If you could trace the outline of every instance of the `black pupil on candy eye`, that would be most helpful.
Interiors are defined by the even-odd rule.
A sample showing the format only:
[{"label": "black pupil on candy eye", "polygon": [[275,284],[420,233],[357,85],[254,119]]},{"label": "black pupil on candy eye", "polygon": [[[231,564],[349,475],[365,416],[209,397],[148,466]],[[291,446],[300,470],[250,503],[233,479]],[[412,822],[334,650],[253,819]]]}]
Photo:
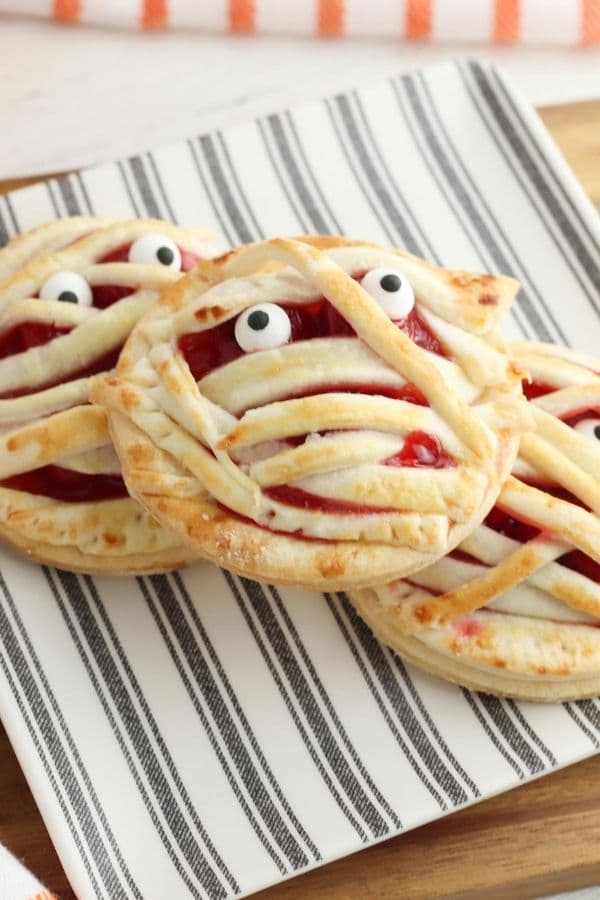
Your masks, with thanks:
[{"label": "black pupil on candy eye", "polygon": [[256,310],[250,314],[247,321],[248,325],[252,330],[257,331],[264,330],[269,323],[269,316],[267,312],[260,310]]},{"label": "black pupil on candy eye", "polygon": [[67,290],[60,293],[57,299],[62,302],[76,303],[78,302],[78,298],[75,292]]},{"label": "black pupil on candy eye", "polygon": [[380,284],[381,288],[387,292],[395,292],[399,290],[401,286],[401,280],[399,276],[395,274],[390,273],[383,276],[380,280]]},{"label": "black pupil on candy eye", "polygon": [[599,441],[600,439],[600,425],[596,425],[594,428],[594,435]]},{"label": "black pupil on candy eye", "polygon": [[169,265],[174,261],[174,255],[173,250],[166,246],[163,246],[158,249],[156,254],[158,259],[161,264],[165,265]]}]

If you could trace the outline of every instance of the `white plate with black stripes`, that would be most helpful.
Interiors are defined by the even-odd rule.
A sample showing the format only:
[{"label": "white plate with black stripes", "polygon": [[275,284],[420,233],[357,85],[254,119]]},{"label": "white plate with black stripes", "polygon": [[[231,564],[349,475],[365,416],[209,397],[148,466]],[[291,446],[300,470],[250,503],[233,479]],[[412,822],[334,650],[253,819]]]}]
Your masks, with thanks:
[{"label": "white plate with black stripes", "polygon": [[[71,575],[27,564],[4,552],[0,556],[0,713],[78,897],[215,898],[246,894],[596,752],[600,739],[600,710],[595,700],[549,708],[492,699],[424,677],[376,642],[342,597],[262,587],[203,564],[172,576],[122,580]],[[600,248],[598,218],[533,112],[499,73],[478,63],[447,64],[71,176],[0,198],[0,239],[64,214],[151,215],[212,228],[231,244],[277,234],[330,231],[398,245],[441,264],[515,274],[524,287],[506,328],[508,335],[562,342],[595,353],[599,339]]]}]

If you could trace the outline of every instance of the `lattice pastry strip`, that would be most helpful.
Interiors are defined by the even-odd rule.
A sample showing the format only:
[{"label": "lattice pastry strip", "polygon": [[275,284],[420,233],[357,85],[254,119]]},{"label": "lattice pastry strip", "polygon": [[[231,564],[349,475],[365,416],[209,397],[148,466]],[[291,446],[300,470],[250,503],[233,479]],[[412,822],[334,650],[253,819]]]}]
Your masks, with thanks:
[{"label": "lattice pastry strip", "polygon": [[600,361],[554,346],[521,342],[512,347],[516,359],[530,374],[525,384],[537,429],[522,436],[519,456],[487,520],[461,543],[459,550],[407,579],[351,595],[356,607],[377,634],[415,662],[437,674],[475,688],[527,698],[551,700],[598,694],[600,687]]},{"label": "lattice pastry strip", "polygon": [[[192,554],[128,497],[103,410],[89,402],[91,375],[114,367],[121,347],[135,323],[162,290],[177,281],[185,270],[215,252],[205,232],[183,229],[155,220],[112,221],[80,219],[63,220],[24,236],[3,252],[12,262],[26,260],[26,264],[0,287],[0,533],[7,541],[37,559],[75,570],[119,572],[153,571],[171,568],[192,558]],[[36,250],[64,246],[56,255],[34,257]]]},{"label": "lattice pastry strip", "polygon": [[[520,378],[494,329],[518,286],[510,279],[441,270],[399,251],[337,238],[279,239],[245,247],[204,264],[168,291],[135,329],[123,350],[116,376],[97,379],[91,395],[108,410],[114,440],[131,493],[196,550],[224,566],[254,578],[333,588],[384,581],[389,575],[412,570],[445,553],[485,515],[513,461],[520,433],[532,423],[520,391]],[[189,480],[200,489],[190,502]],[[181,497],[173,487],[173,478],[182,488]]]}]

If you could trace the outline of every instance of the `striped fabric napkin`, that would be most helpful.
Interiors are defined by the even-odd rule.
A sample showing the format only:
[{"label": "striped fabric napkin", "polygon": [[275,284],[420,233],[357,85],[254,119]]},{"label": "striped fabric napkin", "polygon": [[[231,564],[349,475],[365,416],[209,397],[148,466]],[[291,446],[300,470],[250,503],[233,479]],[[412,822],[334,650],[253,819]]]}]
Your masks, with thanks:
[{"label": "striped fabric napkin", "polygon": [[0,11],[54,18],[62,22],[141,29],[190,28],[214,31],[257,32],[356,37],[375,36],[404,38],[512,43],[593,44],[600,42],[600,0],[503,0],[396,0],[250,0],[124,0],[120,2],[101,0],[0,0]]},{"label": "striped fabric napkin", "polygon": [[[167,576],[124,579],[79,576],[35,566],[0,549],[0,714],[78,898],[149,900],[240,897],[595,753],[600,746],[600,702],[593,700],[550,706],[503,701],[457,688],[419,673],[376,641],[343,596],[265,587],[203,563]],[[0,238],[50,219],[76,213],[157,216],[213,228],[229,245],[283,233],[334,232],[397,245],[444,265],[512,273],[523,283],[518,304],[506,324],[507,335],[554,340],[596,353],[599,339],[600,231],[598,217],[532,110],[499,72],[476,63],[458,63],[399,78],[34,187],[0,198]]]}]

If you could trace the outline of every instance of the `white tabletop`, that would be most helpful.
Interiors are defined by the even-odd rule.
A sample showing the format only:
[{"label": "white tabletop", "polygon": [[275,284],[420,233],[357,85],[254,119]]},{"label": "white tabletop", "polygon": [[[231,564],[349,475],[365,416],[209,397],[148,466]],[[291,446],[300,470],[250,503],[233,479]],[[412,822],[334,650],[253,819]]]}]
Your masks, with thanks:
[{"label": "white tabletop", "polygon": [[328,40],[258,36],[205,35],[196,33],[145,34],[64,27],[38,22],[0,18],[0,118],[4,128],[0,145],[0,178],[57,171],[105,161],[176,140],[298,102],[416,68],[450,56],[478,56],[502,65],[534,104],[541,105],[594,97],[600,95],[600,50],[421,44],[379,40]]}]

